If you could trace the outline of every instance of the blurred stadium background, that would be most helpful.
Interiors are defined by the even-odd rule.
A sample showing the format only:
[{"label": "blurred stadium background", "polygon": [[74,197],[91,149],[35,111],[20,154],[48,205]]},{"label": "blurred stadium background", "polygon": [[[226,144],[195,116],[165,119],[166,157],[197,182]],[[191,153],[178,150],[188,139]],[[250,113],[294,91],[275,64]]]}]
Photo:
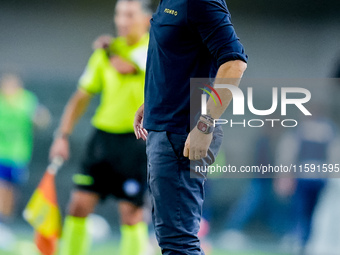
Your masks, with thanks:
[{"label": "blurred stadium background", "polygon": [[[30,181],[21,186],[15,216],[11,223],[14,230],[23,241],[20,254],[27,254],[32,229],[23,221],[21,213],[29,198],[39,181],[48,163],[48,151],[52,140],[53,134],[66,102],[76,87],[77,81],[92,51],[91,46],[94,39],[99,35],[114,32],[112,17],[115,2],[107,0],[96,1],[92,0],[56,0],[0,0],[0,71],[16,71],[22,78],[26,87],[37,95],[41,103],[49,109],[52,115],[52,123],[49,129],[35,133],[33,157],[30,166]],[[227,3],[232,14],[233,22],[249,56],[249,63],[245,78],[325,78],[334,76],[340,56],[340,1],[334,0],[323,1],[287,0],[281,1],[259,0],[228,0]],[[258,244],[257,239],[244,251],[225,253],[218,237],[223,231],[224,222],[232,205],[240,196],[249,181],[248,179],[215,179],[207,198],[212,209],[210,239],[216,254],[279,254],[274,237],[266,228],[258,215],[253,218],[245,231],[254,236],[263,237]],[[98,101],[94,100],[91,109],[79,123],[71,139],[72,156],[57,177],[58,197],[62,212],[65,212],[70,190],[72,186],[71,177],[76,170],[88,135],[91,130],[89,123],[91,115]],[[98,206],[97,213],[105,217],[111,226],[112,238],[94,246],[92,254],[115,254],[115,244],[119,233],[117,212],[115,202]],[[340,228],[333,232],[340,237]],[[154,0],[153,5],[158,5]],[[340,226],[339,222],[334,224]]]}]

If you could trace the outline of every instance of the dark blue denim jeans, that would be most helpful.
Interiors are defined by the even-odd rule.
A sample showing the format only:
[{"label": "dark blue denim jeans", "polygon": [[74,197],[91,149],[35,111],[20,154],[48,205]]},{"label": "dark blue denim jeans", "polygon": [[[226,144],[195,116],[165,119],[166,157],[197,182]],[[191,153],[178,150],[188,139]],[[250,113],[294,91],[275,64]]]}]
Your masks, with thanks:
[{"label": "dark blue denim jeans", "polygon": [[[162,250],[162,254],[171,255],[177,255],[181,254],[192,255],[205,255],[201,249],[199,240],[197,236],[200,226],[200,222],[204,197],[204,183],[206,179],[206,175],[200,175],[195,178],[190,173],[190,160],[183,155],[184,144],[188,134],[177,134],[164,131],[149,131],[147,140],[148,172],[148,182],[152,206],[152,217],[156,235],[159,244]],[[214,132],[213,139],[208,152],[208,156],[198,162],[193,162],[202,165],[209,165],[213,163],[222,142],[223,134],[222,130],[219,126]]]}]

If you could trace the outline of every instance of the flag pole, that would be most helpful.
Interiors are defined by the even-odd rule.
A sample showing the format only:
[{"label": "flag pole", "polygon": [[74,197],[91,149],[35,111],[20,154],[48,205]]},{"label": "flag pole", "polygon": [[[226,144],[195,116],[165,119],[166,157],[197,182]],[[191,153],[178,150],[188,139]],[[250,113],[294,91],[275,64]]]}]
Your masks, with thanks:
[{"label": "flag pole", "polygon": [[64,159],[60,156],[55,156],[57,157],[54,157],[52,161],[48,167],[47,170],[50,174],[55,175],[56,175],[59,170],[63,164],[64,163]]}]

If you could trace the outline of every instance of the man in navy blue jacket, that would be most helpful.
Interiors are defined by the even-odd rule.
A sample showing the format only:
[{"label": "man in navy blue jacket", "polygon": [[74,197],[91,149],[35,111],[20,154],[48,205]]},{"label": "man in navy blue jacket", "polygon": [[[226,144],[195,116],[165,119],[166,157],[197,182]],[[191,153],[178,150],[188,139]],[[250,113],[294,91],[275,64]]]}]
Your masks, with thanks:
[{"label": "man in navy blue jacket", "polygon": [[223,134],[220,127],[214,127],[214,119],[218,119],[226,109],[233,96],[228,89],[216,89],[221,98],[222,104],[215,105],[211,97],[207,103],[207,115],[200,116],[196,127],[190,127],[190,99],[197,98],[200,89],[190,89],[190,79],[195,77],[228,78],[228,83],[237,86],[247,66],[247,57],[230,21],[230,15],[224,0],[161,0],[159,7],[152,17],[146,74],[145,93],[145,102],[136,113],[134,126],[136,137],[147,140],[148,172],[148,181],[153,209],[153,221],[158,242],[164,255],[181,254],[194,255],[203,254],[197,234],[199,229],[204,193],[203,185],[206,177],[190,178],[190,162],[197,162],[204,166],[211,164],[216,156],[222,141]]}]

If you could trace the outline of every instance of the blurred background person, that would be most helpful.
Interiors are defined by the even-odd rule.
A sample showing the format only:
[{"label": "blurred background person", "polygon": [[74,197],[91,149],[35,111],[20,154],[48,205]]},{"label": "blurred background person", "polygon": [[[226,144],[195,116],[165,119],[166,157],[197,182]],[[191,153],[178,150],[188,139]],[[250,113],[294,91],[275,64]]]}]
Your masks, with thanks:
[{"label": "blurred background person", "polygon": [[[317,205],[315,209],[312,225],[312,229],[308,243],[306,248],[309,255],[315,255],[323,254],[332,255],[337,255],[340,250],[340,237],[338,232],[340,229],[340,220],[339,222],[340,208],[339,203],[334,201],[338,201],[338,196],[340,193],[340,182],[339,178],[330,178],[320,197],[320,201]],[[335,137],[329,147],[328,152],[328,163],[334,165],[339,164],[340,146],[339,127],[340,119],[338,118],[339,114],[339,102],[338,97],[340,90],[340,58],[337,58],[335,64],[335,69],[332,68],[331,79],[329,82],[331,86],[331,100],[330,100],[332,120],[336,121],[337,124]]]},{"label": "blurred background person", "polygon": [[95,94],[101,93],[100,103],[92,120],[94,131],[89,143],[82,162],[80,172],[74,175],[73,180],[76,187],[72,194],[67,216],[65,220],[62,237],[61,255],[83,255],[89,252],[89,240],[86,222],[89,214],[93,212],[98,202],[111,195],[118,199],[121,225],[121,230],[120,255],[143,255],[148,246],[148,229],[143,220],[143,207],[146,188],[146,163],[145,142],[136,140],[133,130],[133,122],[135,113],[144,100],[143,96],[146,62],[147,48],[149,38],[148,31],[150,15],[148,10],[141,0],[119,0],[115,8],[114,21],[117,29],[118,37],[112,39],[106,36],[100,38],[94,43],[94,47],[105,47],[96,49],[90,58],[83,74],[80,78],[78,89],[67,104],[50,151],[50,159],[61,155],[66,161],[69,157],[69,138],[78,120],[85,112],[89,103]]},{"label": "blurred background person", "polygon": [[23,88],[23,82],[16,74],[6,73],[1,76],[0,85],[0,231],[1,235],[0,242],[0,248],[10,248],[14,241],[14,238],[10,230],[2,223],[7,221],[13,214],[16,198],[16,191],[20,185],[27,181],[28,177],[28,165],[31,158],[33,142],[33,127],[44,128],[49,124],[50,118],[49,112],[44,106],[40,105],[36,96],[31,92]]},{"label": "blurred background person", "polygon": [[316,167],[315,173],[312,171],[301,173],[297,173],[296,179],[278,178],[276,188],[279,193],[285,193],[287,185],[296,187],[292,199],[292,205],[293,210],[291,215],[293,222],[291,233],[294,241],[291,243],[292,251],[297,254],[309,254],[306,249],[312,230],[312,222],[314,215],[315,209],[319,202],[322,193],[328,181],[331,176],[326,174],[321,178],[320,173],[318,173],[317,166],[330,163],[330,156],[332,152],[333,145],[336,140],[336,127],[332,121],[328,118],[325,109],[320,105],[313,105],[311,112],[314,115],[307,120],[301,120],[297,128],[292,131],[282,135],[277,154],[279,159],[278,161],[284,165],[296,164],[297,167],[301,165],[303,170],[305,169],[305,163],[310,168],[313,163]]},{"label": "blurred background person", "polygon": [[[332,178],[327,180],[327,184],[321,194],[320,193],[319,201],[315,207],[312,221],[310,237],[309,238],[306,249],[306,254],[311,255],[320,255],[324,254],[331,255],[335,255],[339,254],[340,246],[340,238],[339,234],[340,226],[339,216],[340,212],[340,205],[337,201],[340,193],[340,182],[339,178]],[[339,164],[340,146],[340,138],[338,132],[336,138],[330,148],[330,159],[328,163],[333,164]]]},{"label": "blurred background person", "polygon": [[[263,227],[270,230],[270,234],[276,239],[284,237],[291,225],[289,214],[291,209],[290,204],[293,191],[284,194],[276,192],[275,185],[275,179],[271,178],[270,173],[266,176],[261,173],[255,173],[244,191],[243,195],[231,207],[225,223],[225,228],[220,240],[224,242],[224,247],[234,250],[239,250],[250,246],[251,239],[246,233],[247,228],[256,216],[263,223]],[[263,166],[275,165],[275,153],[278,140],[278,135],[282,129],[268,127],[260,133],[255,142],[254,156],[253,158],[254,166],[265,165]]]}]

